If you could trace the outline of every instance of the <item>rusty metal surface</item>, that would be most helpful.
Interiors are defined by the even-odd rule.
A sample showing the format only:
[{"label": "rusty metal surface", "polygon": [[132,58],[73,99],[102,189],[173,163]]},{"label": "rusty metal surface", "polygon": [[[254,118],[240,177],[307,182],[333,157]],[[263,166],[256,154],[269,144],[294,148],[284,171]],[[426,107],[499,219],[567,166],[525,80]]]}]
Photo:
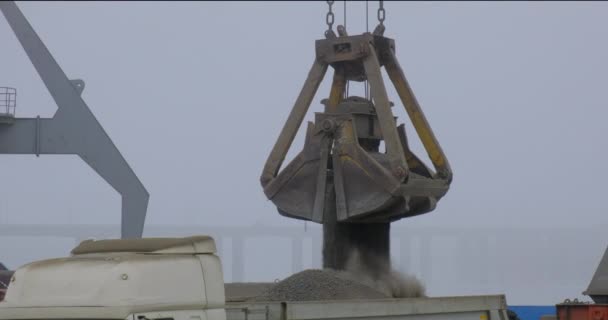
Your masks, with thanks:
[{"label": "rusty metal surface", "polygon": [[383,138],[386,145],[386,152],[392,173],[398,180],[402,181],[407,177],[408,171],[404,151],[398,137],[395,120],[390,107],[388,97],[382,76],[379,62],[372,44],[369,44],[370,50],[370,55],[364,59],[363,63],[371,88],[371,95],[374,101],[375,108],[383,135]]},{"label": "rusty metal surface", "polygon": [[573,302],[568,299],[562,303],[556,305],[556,311],[557,319],[564,320],[603,320],[608,319],[608,304],[594,304],[576,301],[576,298]]},{"label": "rusty metal surface", "polygon": [[[265,194],[277,207],[280,214],[289,217],[323,223],[335,218],[336,222],[384,223],[432,211],[441,197],[448,191],[452,176],[451,168],[428,123],[396,59],[394,51],[394,40],[375,34],[366,33],[347,37],[345,29],[339,37],[316,40],[316,58],[307,80],[277,141],[266,163],[261,179]],[[324,112],[316,113],[314,122],[308,123],[304,148],[290,163],[281,170],[281,165],[329,64],[335,70],[329,98],[323,101],[325,105]],[[398,125],[391,109],[392,103],[388,97],[381,70],[382,66],[386,67],[387,72],[428,154],[437,173],[433,171],[416,156],[409,148],[404,125]],[[346,81],[367,81],[371,89],[371,100],[359,97],[344,97]],[[378,150],[379,143],[384,142],[386,150]],[[333,196],[328,198],[327,192],[332,192]]]},{"label": "rusty metal surface", "polygon": [[315,94],[327,70],[327,64],[321,62],[315,59],[302,90],[299,95],[273,149],[270,154],[266,163],[261,179],[262,185],[265,186],[276,176],[281,165],[291,145]]}]

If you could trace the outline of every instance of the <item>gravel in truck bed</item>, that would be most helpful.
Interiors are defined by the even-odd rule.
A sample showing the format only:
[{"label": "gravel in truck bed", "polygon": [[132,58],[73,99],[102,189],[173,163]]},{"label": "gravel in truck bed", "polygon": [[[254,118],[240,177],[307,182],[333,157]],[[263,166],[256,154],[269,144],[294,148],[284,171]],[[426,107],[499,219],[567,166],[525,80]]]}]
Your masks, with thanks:
[{"label": "gravel in truck bed", "polygon": [[293,275],[277,283],[264,292],[251,300],[257,301],[304,301],[327,300],[368,299],[379,299],[388,298],[388,296],[373,288],[351,279],[343,272],[327,269],[322,270],[314,269],[310,269]]}]

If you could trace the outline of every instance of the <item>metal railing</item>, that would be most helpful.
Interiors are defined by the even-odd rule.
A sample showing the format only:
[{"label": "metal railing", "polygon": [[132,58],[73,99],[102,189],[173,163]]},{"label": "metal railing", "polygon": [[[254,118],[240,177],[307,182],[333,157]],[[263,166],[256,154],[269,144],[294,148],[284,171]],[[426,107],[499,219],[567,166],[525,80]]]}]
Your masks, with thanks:
[{"label": "metal railing", "polygon": [[0,116],[5,116],[13,117],[15,116],[16,102],[16,89],[8,87],[0,87]]}]

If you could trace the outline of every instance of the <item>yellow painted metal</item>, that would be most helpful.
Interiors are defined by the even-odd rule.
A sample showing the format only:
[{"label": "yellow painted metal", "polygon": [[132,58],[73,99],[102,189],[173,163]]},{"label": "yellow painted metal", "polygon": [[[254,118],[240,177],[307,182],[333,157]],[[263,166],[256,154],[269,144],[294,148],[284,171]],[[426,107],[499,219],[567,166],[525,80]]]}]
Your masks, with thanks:
[{"label": "yellow painted metal", "polygon": [[388,58],[385,65],[389,77],[393,83],[400,98],[421,140],[421,141],[439,176],[450,181],[452,180],[452,171],[448,161],[431,128],[397,60],[393,51],[389,49]]},{"label": "yellow painted metal", "polygon": [[336,107],[342,100],[346,84],[346,81],[343,70],[337,69],[334,73],[332,86],[330,92],[328,102],[326,108],[326,112],[331,113],[335,112]]}]

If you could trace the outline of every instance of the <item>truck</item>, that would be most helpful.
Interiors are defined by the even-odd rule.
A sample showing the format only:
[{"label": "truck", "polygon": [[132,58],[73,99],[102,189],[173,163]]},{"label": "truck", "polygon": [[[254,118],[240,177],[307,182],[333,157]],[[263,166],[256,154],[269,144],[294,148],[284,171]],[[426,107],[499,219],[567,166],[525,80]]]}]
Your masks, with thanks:
[{"label": "truck", "polygon": [[72,250],[70,256],[33,262],[20,267],[12,275],[5,298],[0,304],[0,320],[94,319],[99,320],[270,320],[365,319],[445,319],[504,320],[508,319],[505,295],[439,297],[394,299],[337,300],[312,301],[260,301],[244,298],[244,294],[235,288],[244,287],[248,284],[224,283],[221,261],[217,253],[214,239],[208,236],[192,236],[180,238],[155,238],[88,240],[82,242]]}]

